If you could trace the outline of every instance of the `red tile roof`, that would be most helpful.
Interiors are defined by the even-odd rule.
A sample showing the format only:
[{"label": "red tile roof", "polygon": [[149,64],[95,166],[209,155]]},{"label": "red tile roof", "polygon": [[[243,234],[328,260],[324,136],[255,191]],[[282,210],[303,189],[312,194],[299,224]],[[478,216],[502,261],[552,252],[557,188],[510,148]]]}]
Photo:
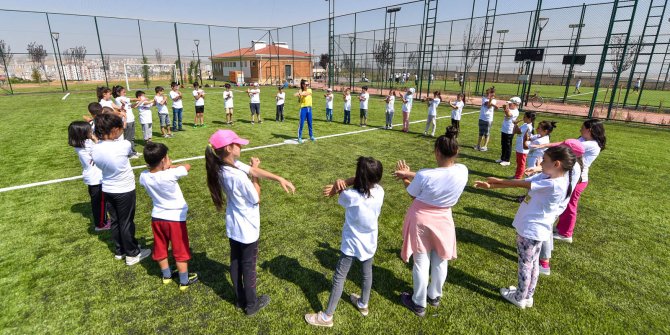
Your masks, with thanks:
[{"label": "red tile roof", "polygon": [[244,57],[261,56],[270,56],[277,57],[277,55],[282,56],[293,57],[291,56],[300,57],[311,57],[311,55],[307,53],[286,48],[274,46],[275,45],[269,45],[265,47],[257,50],[253,50],[253,48],[249,47],[214,55],[212,58],[238,58],[240,54]]}]

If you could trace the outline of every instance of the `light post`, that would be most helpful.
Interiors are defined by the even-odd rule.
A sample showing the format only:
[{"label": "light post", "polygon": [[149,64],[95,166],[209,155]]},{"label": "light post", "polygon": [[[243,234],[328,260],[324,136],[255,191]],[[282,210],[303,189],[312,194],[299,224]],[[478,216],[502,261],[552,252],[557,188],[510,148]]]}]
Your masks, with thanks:
[{"label": "light post", "polygon": [[329,45],[328,50],[329,57],[328,62],[328,87],[332,88],[333,84],[334,68],[334,52],[335,54],[334,45],[334,14],[335,0],[325,0],[328,4],[329,8],[328,31],[328,41]]},{"label": "light post", "polygon": [[[575,28],[581,28],[585,26],[584,24],[569,24],[569,26],[568,27],[572,29],[570,41],[568,50],[567,54],[569,55],[570,54],[573,47],[573,41]],[[564,85],[565,74],[567,69],[568,64],[564,65],[564,71],[561,80],[561,86]]]},{"label": "light post", "polygon": [[498,53],[496,59],[496,68],[494,82],[497,82],[499,79],[500,68],[501,64],[502,54],[502,50],[504,46],[504,42],[506,35],[509,31],[510,30],[505,29],[503,30],[498,30],[495,32],[499,34],[498,51]]},{"label": "light post", "polygon": [[354,68],[355,60],[353,59],[354,55],[353,51],[353,47],[355,43],[355,37],[353,36],[349,36],[350,44],[349,68],[349,75],[350,89],[353,89],[353,79],[354,81],[353,72]]},{"label": "light post", "polygon": [[[531,91],[532,81],[533,76],[534,72],[535,62],[533,62],[525,93],[524,105],[527,106],[529,96]],[[543,30],[546,26],[549,20],[549,18],[545,17],[540,17],[538,20],[538,26],[539,30],[538,37],[536,44],[536,47],[538,47],[540,43],[541,39],[541,34]],[[543,61],[544,63],[544,58]]]},{"label": "light post", "polygon": [[[63,91],[68,90],[67,83],[65,77],[62,60],[59,47],[59,41],[58,43],[59,37],[60,37],[58,32],[52,32],[51,35],[52,37],[55,41],[57,49],[57,53],[58,53],[56,60],[58,73],[59,75],[59,79],[61,80],[61,84]],[[60,63],[60,66],[57,64]]]},{"label": "light post", "polygon": [[194,39],[194,43],[196,47],[197,53],[197,60],[198,74],[201,86],[203,84],[202,81],[201,65],[200,60],[199,50],[199,46],[200,40],[198,39]]}]

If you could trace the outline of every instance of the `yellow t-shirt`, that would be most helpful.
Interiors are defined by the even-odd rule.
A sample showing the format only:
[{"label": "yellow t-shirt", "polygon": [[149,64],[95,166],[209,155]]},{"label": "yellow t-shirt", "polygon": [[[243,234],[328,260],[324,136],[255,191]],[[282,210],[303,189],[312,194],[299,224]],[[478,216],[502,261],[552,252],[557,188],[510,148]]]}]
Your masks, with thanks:
[{"label": "yellow t-shirt", "polygon": [[311,94],[307,96],[300,96],[299,100],[300,102],[300,107],[311,107],[312,105],[312,94],[311,96],[312,90],[309,88],[307,88],[306,92],[308,92]]}]

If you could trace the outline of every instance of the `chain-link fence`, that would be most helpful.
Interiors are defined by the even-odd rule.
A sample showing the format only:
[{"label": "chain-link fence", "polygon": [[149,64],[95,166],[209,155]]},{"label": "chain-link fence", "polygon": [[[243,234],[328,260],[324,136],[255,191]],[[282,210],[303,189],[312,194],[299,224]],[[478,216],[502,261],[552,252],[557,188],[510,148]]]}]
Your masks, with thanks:
[{"label": "chain-link fence", "polygon": [[[369,86],[372,93],[385,94],[391,89],[420,88],[419,97],[439,89],[451,99],[456,93],[465,93],[467,102],[477,105],[484,89],[494,86],[499,99],[521,96],[527,109],[659,124],[670,124],[668,93],[670,86],[670,26],[664,0],[640,0],[632,7],[624,7],[619,1],[539,10],[515,11],[516,1],[495,0],[453,4],[442,2],[433,16],[426,10],[435,0],[420,0],[396,5],[333,17],[333,53],[329,54],[329,20],[325,19],[283,27],[233,27],[136,19],[5,10],[0,10],[0,93],[5,94],[91,90],[97,86],[121,84],[143,89],[178,81],[187,86],[196,80],[217,88],[226,82],[241,85],[257,82],[266,85],[291,85],[302,79],[310,79],[315,87],[333,86],[337,90]],[[516,49],[541,47],[545,53],[541,62],[515,62]],[[564,63],[564,57],[581,54],[585,59],[583,65]]]}]

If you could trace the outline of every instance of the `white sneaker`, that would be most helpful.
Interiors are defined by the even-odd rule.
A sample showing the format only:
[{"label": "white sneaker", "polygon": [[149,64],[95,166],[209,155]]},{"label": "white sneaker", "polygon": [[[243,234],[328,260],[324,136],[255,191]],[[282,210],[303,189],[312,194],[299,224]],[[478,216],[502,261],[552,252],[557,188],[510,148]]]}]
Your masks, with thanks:
[{"label": "white sneaker", "polygon": [[472,149],[479,151],[480,151],[480,147],[477,145],[476,145],[472,147],[474,148]]},{"label": "white sneaker", "polygon": [[483,152],[489,151],[488,150],[488,148],[486,147],[481,147],[479,150]]},{"label": "white sneaker", "polygon": [[504,162],[500,159],[495,160],[496,163],[499,163]]},{"label": "white sneaker", "polygon": [[550,267],[546,267],[546,268],[540,265],[539,268],[539,272],[540,274],[549,276],[550,274]]},{"label": "white sneaker", "polygon": [[120,255],[114,255],[115,260],[122,260],[127,256],[124,254]]},{"label": "white sneaker", "polygon": [[149,249],[140,249],[140,253],[134,257],[130,257],[126,256],[126,265],[130,266],[138,263],[145,258],[151,255],[151,250]]},{"label": "white sneaker", "polygon": [[556,232],[553,236],[554,239],[557,240],[569,243],[572,243],[573,241],[572,237],[566,237],[561,235],[557,233]]},{"label": "white sneaker", "polygon": [[510,164],[510,162],[507,162],[503,161],[499,163],[501,166],[509,166]]},{"label": "white sneaker", "polygon": [[[525,309],[526,308],[528,303],[528,299],[522,299],[521,301],[517,301],[514,296],[515,296],[517,290],[515,286],[511,286],[508,288],[502,288],[500,289],[500,293],[503,298],[517,307],[521,309]],[[532,306],[532,301],[531,304]]]}]

